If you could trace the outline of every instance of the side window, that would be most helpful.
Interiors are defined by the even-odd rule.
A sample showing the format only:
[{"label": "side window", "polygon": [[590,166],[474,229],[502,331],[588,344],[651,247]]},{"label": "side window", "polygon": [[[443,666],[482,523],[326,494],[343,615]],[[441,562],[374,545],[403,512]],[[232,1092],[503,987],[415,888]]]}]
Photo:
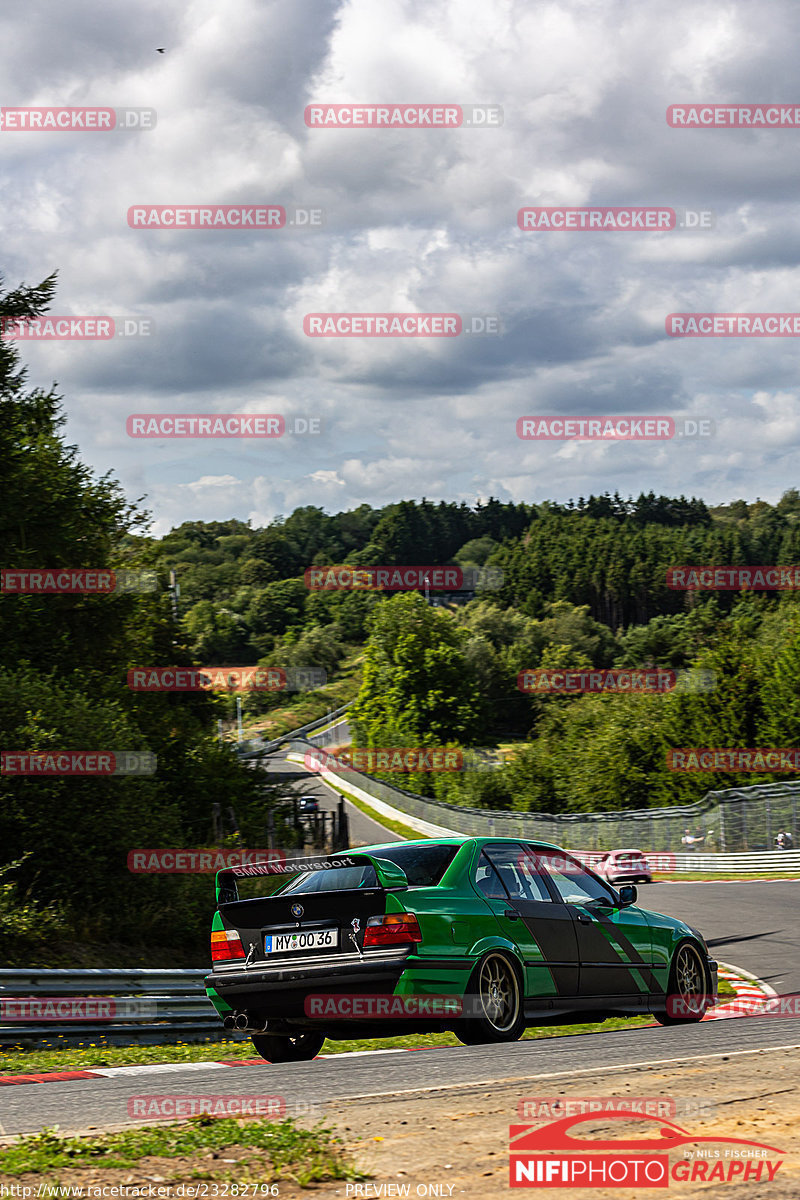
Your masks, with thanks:
[{"label": "side window", "polygon": [[476,869],[474,881],[478,890],[487,898],[508,901],[508,895],[494,867],[483,853],[481,854]]},{"label": "side window", "polygon": [[551,898],[539,871],[535,857],[530,850],[519,844],[485,846],[484,854],[492,862],[509,893],[512,899],[550,902]]},{"label": "side window", "polygon": [[585,905],[599,899],[606,900],[613,900],[613,894],[607,886],[587,872],[578,861],[563,853],[552,851],[539,851],[538,858],[541,866],[550,876],[560,896],[565,903]]}]

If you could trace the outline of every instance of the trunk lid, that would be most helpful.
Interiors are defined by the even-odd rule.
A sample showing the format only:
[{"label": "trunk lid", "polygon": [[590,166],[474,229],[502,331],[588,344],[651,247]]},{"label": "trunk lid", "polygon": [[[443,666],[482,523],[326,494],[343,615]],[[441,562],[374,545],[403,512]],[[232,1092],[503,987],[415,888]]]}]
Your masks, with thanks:
[{"label": "trunk lid", "polygon": [[[330,956],[360,957],[367,918],[386,914],[386,893],[409,886],[402,869],[371,854],[342,853],[313,859],[294,860],[285,864],[261,864],[224,869],[217,876],[218,910],[224,929],[238,932],[246,958],[214,964],[215,969],[268,963],[312,961]],[[237,881],[243,878],[254,879],[254,890],[268,893],[241,899]]]}]

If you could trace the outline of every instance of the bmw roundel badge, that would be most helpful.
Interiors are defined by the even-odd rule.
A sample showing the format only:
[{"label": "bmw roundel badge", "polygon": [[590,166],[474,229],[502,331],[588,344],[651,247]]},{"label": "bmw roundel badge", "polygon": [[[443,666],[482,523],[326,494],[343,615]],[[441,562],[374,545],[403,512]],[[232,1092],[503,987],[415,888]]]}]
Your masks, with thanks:
[{"label": "bmw roundel badge", "polygon": [[292,915],[296,918],[300,918],[304,913],[304,909],[302,905],[298,904],[293,904],[291,907],[291,911]]}]

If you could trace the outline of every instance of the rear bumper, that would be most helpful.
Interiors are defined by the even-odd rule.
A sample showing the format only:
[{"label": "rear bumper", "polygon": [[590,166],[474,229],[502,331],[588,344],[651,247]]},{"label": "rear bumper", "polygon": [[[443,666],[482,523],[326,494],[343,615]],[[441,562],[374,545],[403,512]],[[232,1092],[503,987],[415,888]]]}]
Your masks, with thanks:
[{"label": "rear bumper", "polygon": [[356,984],[378,990],[378,985],[390,984],[393,989],[405,967],[408,956],[406,952],[338,963],[329,961],[299,964],[283,961],[275,966],[215,971],[205,977],[205,986],[217,992],[220,997],[230,1002],[229,998],[240,997],[252,998],[260,994],[271,995],[278,994],[301,987],[305,991],[331,987],[338,988]]},{"label": "rear bumper", "polygon": [[252,1017],[252,1025],[273,1017],[306,1018],[306,999],[313,995],[374,995],[452,993],[462,990],[473,964],[468,959],[446,960],[416,956],[405,949],[369,952],[361,959],[306,961],[302,964],[284,961],[276,965],[217,970],[207,975],[204,981],[209,998],[223,1017],[232,1011],[245,1012]]}]

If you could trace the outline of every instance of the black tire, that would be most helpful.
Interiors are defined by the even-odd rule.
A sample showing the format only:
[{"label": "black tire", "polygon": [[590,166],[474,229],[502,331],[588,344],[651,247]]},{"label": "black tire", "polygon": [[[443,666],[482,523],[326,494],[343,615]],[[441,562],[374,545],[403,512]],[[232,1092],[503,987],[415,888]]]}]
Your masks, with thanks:
[{"label": "black tire", "polygon": [[519,971],[505,954],[493,951],[484,957],[475,969],[465,996],[465,1003],[476,1002],[483,1015],[467,1018],[459,1022],[454,1031],[461,1042],[466,1045],[511,1042],[518,1040],[525,1028],[522,986]]},{"label": "black tire", "polygon": [[324,1033],[311,1032],[301,1033],[295,1036],[271,1035],[254,1035],[251,1039],[258,1054],[268,1062],[276,1063],[311,1060],[318,1054],[325,1040]]},{"label": "black tire", "polygon": [[666,1026],[679,1025],[699,1022],[712,1005],[709,989],[707,970],[700,949],[692,942],[683,942],[678,946],[671,963],[667,993],[678,1013],[670,1012],[667,1008],[655,1011],[653,1015],[659,1023]]}]

